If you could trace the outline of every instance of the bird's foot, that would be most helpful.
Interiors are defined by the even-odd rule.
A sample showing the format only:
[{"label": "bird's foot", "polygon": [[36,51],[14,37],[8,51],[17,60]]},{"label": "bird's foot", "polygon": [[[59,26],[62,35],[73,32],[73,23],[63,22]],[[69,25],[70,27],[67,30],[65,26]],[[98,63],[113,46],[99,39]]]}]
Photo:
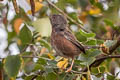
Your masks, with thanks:
[{"label": "bird's foot", "polygon": [[71,67],[67,69],[68,70],[64,72],[70,72],[72,69],[72,67]]}]

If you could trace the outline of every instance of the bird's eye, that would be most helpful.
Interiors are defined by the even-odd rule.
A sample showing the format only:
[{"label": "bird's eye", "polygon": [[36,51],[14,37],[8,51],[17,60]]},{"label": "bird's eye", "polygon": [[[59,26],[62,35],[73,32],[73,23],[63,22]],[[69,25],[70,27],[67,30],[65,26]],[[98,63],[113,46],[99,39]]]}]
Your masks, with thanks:
[{"label": "bird's eye", "polygon": [[54,24],[55,27],[59,25],[60,24]]}]

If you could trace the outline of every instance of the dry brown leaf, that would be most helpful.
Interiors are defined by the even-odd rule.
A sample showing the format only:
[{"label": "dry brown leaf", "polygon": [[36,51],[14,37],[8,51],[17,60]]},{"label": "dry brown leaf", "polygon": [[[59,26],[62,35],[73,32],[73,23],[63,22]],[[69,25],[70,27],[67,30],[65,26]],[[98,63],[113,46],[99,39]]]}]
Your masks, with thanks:
[{"label": "dry brown leaf", "polygon": [[14,29],[17,34],[19,33],[20,29],[19,29],[22,23],[23,23],[23,19],[21,18],[17,18],[14,22]]}]

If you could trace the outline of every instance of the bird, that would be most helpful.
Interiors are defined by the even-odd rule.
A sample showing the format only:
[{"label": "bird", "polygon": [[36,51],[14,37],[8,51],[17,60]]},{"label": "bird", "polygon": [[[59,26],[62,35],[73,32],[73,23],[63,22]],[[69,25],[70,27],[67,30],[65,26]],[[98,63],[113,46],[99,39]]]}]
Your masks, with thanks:
[{"label": "bird", "polygon": [[80,54],[81,52],[84,53],[85,53],[85,49],[84,47],[76,38],[68,27],[69,27],[67,20],[68,19],[64,18],[66,17],[60,14],[54,14],[50,16],[50,22],[52,26],[52,31],[51,35],[50,40],[51,45],[55,51],[56,51],[57,55],[61,56],[65,58],[69,58],[67,59],[71,58],[72,59],[72,63],[70,67],[68,68],[66,72],[70,72],[72,69],[74,62],[74,58]]}]

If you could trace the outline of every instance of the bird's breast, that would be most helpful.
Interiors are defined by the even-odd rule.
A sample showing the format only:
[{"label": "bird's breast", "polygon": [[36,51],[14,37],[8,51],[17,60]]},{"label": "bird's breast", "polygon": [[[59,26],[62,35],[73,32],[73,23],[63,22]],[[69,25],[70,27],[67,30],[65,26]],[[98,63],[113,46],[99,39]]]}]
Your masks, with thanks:
[{"label": "bird's breast", "polygon": [[51,38],[51,44],[53,48],[54,48],[58,55],[62,56],[63,57],[71,57],[72,58],[77,55],[81,52],[79,48],[75,46],[72,42],[66,39],[62,34],[58,33],[52,33]]}]

